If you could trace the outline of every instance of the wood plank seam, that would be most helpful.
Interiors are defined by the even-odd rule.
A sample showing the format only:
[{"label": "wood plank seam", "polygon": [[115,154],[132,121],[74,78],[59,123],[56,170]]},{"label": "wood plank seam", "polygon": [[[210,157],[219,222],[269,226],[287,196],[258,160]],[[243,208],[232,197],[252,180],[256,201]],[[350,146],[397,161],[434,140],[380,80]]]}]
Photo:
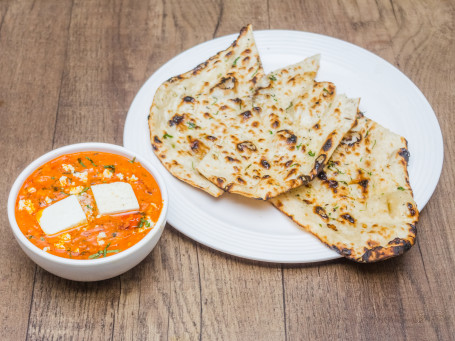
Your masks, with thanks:
[{"label": "wood plank seam", "polygon": [[283,319],[284,323],[285,341],[289,340],[288,339],[287,330],[287,323],[286,304],[286,293],[285,289],[284,272],[284,266],[285,265],[281,264],[281,270],[282,288],[283,307]]},{"label": "wood plank seam", "polygon": [[200,305],[200,312],[199,331],[199,341],[203,340],[202,339],[202,324],[203,310],[202,295],[202,291],[201,274],[199,260],[199,245],[200,244],[196,243],[196,255],[198,270],[199,289]]},{"label": "wood plank seam", "polygon": [[4,14],[1,19],[0,24],[0,38],[1,36],[2,28],[4,20],[4,18],[5,18],[8,11],[8,8],[10,7],[7,6]]},{"label": "wood plank seam", "polygon": [[58,118],[58,114],[60,107],[60,103],[62,87],[65,72],[65,68],[67,61],[68,53],[69,37],[72,19],[72,12],[74,4],[74,0],[72,0],[71,5],[69,19],[69,21],[67,29],[67,40],[65,48],[65,55],[64,57],[62,73],[60,82],[58,99],[54,125],[54,130],[52,142],[52,149],[54,149],[55,145],[55,139],[57,128]]},{"label": "wood plank seam", "polygon": [[34,276],[32,288],[32,293],[29,308],[29,313],[28,317],[26,335],[26,340],[29,340],[29,332],[31,316],[33,301],[34,303],[34,296],[36,279],[37,273],[37,267],[38,267],[35,263],[34,268]]},{"label": "wood plank seam", "polygon": [[219,1],[220,9],[217,19],[217,22],[215,28],[215,29],[212,36],[215,38],[217,34],[222,18],[224,10],[224,6],[223,1]]}]

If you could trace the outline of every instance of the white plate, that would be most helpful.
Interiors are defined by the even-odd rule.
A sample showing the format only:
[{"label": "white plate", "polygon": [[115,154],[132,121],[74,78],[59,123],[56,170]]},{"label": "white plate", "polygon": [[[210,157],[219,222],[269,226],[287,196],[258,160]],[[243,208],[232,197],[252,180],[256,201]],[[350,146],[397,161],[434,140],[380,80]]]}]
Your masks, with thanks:
[{"label": "white plate", "polygon": [[[209,41],[196,46],[171,59],[149,78],[137,94],[129,110],[124,129],[124,146],[149,159],[162,173],[168,186],[169,200],[168,222],[185,235],[212,248],[240,257],[270,262],[299,263],[322,261],[341,257],[325,246],[317,238],[301,230],[292,221],[266,202],[253,200],[230,194],[225,194],[217,199],[174,178],[161,164],[152,151],[149,136],[147,118],[154,94],[159,85],[172,76],[188,71],[218,52],[227,48],[238,35],[234,34]],[[344,41],[321,35],[297,31],[269,30],[254,33],[259,52],[266,72],[294,63],[314,54],[321,54],[321,65],[317,79],[335,82],[339,93],[345,92],[349,97],[361,97],[360,109],[369,117],[395,132],[407,138],[411,155],[409,167],[410,180],[419,210],[423,208],[435,189],[441,172],[443,156],[443,147],[441,131],[434,113],[427,100],[419,90],[404,74],[384,60],[368,51]]]}]

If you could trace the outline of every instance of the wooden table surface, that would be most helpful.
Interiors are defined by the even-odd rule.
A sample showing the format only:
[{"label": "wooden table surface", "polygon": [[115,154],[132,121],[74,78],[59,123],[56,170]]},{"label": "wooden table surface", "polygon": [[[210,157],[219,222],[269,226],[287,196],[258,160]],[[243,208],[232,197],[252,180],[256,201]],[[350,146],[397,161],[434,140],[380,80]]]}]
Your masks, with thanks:
[{"label": "wooden table surface", "polygon": [[[39,340],[62,339],[93,340],[119,339],[222,340],[326,340],[331,339],[452,340],[455,332],[455,231],[449,217],[455,213],[454,139],[455,113],[455,1],[346,0],[332,1],[223,1],[219,0],[163,1],[1,0],[0,5],[0,149],[4,171],[0,181],[0,194],[4,209],[1,219],[0,257],[0,340]],[[5,213],[8,193],[15,178],[26,165],[46,151],[68,144],[89,141],[102,141],[121,145],[126,112],[139,88],[154,71],[173,56],[197,44],[216,37],[237,32],[245,23],[252,23],[255,29],[292,29],[319,33],[343,39],[372,51],[399,68],[422,90],[436,112],[444,136],[445,162],[439,184],[433,196],[421,214],[416,245],[403,256],[376,264],[362,265],[341,259],[323,264],[303,265],[267,264],[243,260],[214,251],[189,239],[168,225],[157,247],[141,264],[119,277],[97,283],[79,283],[61,279],[44,271],[27,258],[15,241]]]}]

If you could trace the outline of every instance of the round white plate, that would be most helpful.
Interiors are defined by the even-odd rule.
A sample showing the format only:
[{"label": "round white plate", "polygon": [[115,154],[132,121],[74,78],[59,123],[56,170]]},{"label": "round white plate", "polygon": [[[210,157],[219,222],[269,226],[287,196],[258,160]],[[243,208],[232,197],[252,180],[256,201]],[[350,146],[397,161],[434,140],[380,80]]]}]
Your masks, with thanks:
[{"label": "round white plate", "polygon": [[[299,263],[322,261],[341,257],[310,234],[303,231],[288,218],[266,202],[254,200],[230,194],[215,198],[176,179],[164,168],[154,154],[151,147],[147,118],[154,94],[159,85],[170,77],[188,71],[218,52],[227,48],[238,35],[234,34],[209,41],[196,46],[175,57],[165,64],[148,79],[136,96],[129,110],[124,129],[124,146],[147,158],[162,172],[169,189],[169,205],[168,222],[185,235],[207,246],[239,257],[270,262]],[[441,131],[431,106],[417,87],[402,73],[386,61],[366,50],[341,40],[321,35],[297,31],[270,30],[254,32],[265,73],[299,61],[314,54],[321,54],[321,65],[317,79],[334,82],[338,93],[345,93],[351,97],[361,97],[360,109],[370,118],[408,139],[411,156],[408,170],[416,201],[420,210],[425,206],[436,186],[441,172],[443,156],[443,145]]]}]

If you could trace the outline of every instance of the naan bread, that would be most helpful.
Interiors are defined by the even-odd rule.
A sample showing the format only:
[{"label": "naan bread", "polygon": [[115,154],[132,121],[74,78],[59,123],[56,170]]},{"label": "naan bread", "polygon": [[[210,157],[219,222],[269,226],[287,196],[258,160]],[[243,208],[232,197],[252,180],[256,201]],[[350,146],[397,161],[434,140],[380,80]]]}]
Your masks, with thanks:
[{"label": "naan bread", "polygon": [[241,30],[239,37],[228,49],[219,53],[190,71],[170,79],[161,85],[155,95],[149,117],[149,125],[153,150],[164,166],[176,177],[217,197],[224,192],[198,173],[196,166],[211,147],[212,143],[218,139],[226,130],[242,109],[250,102],[257,83],[264,75],[259,56],[254,40],[251,24]]},{"label": "naan bread", "polygon": [[408,179],[407,166],[409,155],[406,140],[384,128],[375,122],[364,117],[358,117],[358,123],[345,137],[322,172],[310,183],[271,200],[272,204],[333,249],[345,257],[360,262],[374,262],[399,255],[408,250],[414,243],[416,235],[416,225],[419,215]]},{"label": "naan bread", "polygon": [[266,200],[310,181],[323,167],[344,135],[355,123],[358,104],[358,100],[335,95],[335,86],[331,83],[314,81],[319,65],[319,56],[314,56],[294,65],[273,72],[266,77],[255,94],[252,107],[247,107],[237,116],[237,120],[232,122],[223,139],[215,141],[211,149],[197,166],[199,172],[223,190],[254,198]]}]

